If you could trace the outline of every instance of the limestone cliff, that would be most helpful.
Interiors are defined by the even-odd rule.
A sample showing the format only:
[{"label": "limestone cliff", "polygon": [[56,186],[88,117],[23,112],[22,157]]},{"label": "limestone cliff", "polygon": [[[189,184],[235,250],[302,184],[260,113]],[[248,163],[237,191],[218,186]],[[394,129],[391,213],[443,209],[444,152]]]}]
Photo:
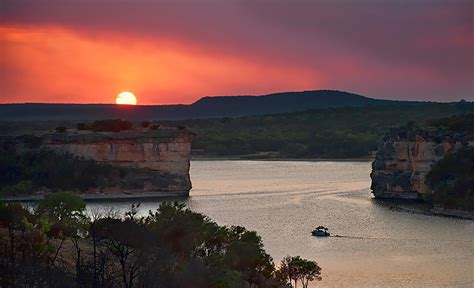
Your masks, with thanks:
[{"label": "limestone cliff", "polygon": [[61,133],[49,133],[19,137],[15,139],[17,150],[44,149],[49,149],[59,153],[69,153],[76,156],[121,167],[140,168],[133,182],[143,182],[138,187],[130,188],[125,191],[119,187],[106,187],[99,192],[166,192],[170,195],[187,195],[192,186],[189,174],[190,162],[191,141],[195,137],[194,133],[184,129],[162,128],[157,130],[147,129],[142,131],[132,130],[117,132],[103,132],[77,131]]},{"label": "limestone cliff", "polygon": [[442,158],[447,154],[457,150],[464,146],[474,146],[474,134],[468,131],[454,131],[443,129],[397,128],[392,128],[384,138],[376,154],[375,160],[372,164],[372,171],[371,175],[372,183],[371,188],[376,198],[420,199],[422,199],[422,193],[427,191],[425,180],[427,174],[430,170],[431,166]]}]

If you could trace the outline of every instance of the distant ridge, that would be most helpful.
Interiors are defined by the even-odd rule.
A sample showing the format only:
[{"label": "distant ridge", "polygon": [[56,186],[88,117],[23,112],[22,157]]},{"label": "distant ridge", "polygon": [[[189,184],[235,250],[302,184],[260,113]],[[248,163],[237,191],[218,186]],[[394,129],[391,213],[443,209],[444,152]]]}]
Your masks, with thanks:
[{"label": "distant ridge", "polygon": [[38,103],[16,104],[0,104],[0,121],[44,121],[53,120],[76,121],[112,118],[120,118],[130,120],[179,120],[197,118],[232,117],[303,111],[303,110],[337,107],[383,106],[397,104],[414,104],[418,102],[385,100],[375,99],[347,92],[332,90],[317,90],[313,91],[276,93],[260,96],[211,96],[204,97],[192,104],[188,105],[125,106],[110,104],[42,104]]}]

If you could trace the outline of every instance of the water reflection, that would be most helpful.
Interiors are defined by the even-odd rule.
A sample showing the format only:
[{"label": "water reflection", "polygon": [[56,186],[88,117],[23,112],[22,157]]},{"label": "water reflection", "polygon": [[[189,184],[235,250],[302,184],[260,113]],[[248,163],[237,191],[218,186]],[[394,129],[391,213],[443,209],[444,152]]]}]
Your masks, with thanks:
[{"label": "water reflection", "polygon": [[[323,282],[317,283],[319,287],[357,286],[362,287],[385,286],[400,287],[472,287],[474,283],[474,221],[437,217],[394,210],[388,205],[374,201],[369,190],[370,182],[369,176],[371,167],[369,162],[309,162],[287,161],[193,161],[191,172],[194,187],[189,198],[178,198],[173,200],[184,201],[195,211],[204,213],[222,225],[242,225],[257,232],[262,236],[266,249],[277,262],[286,255],[298,255],[318,261],[323,270]],[[310,231],[319,224],[329,227],[331,233],[347,237],[318,238],[310,236]],[[126,202],[90,203],[87,208],[112,207],[123,210],[132,203]],[[160,200],[142,201],[141,213],[157,209]]]}]

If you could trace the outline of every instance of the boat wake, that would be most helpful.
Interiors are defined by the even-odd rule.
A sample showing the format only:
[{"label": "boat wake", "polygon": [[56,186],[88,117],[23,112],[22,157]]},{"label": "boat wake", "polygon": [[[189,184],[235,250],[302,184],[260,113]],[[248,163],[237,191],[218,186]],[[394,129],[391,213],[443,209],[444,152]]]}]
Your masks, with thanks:
[{"label": "boat wake", "polygon": [[[369,237],[357,236],[341,235],[335,234],[337,235],[331,235],[327,237],[329,237],[336,238],[355,239],[382,240],[386,240],[405,241],[424,241],[424,239],[406,238],[398,238],[378,237]],[[457,240],[441,239],[437,239],[437,241],[449,242],[466,243],[473,243],[474,241]]]}]

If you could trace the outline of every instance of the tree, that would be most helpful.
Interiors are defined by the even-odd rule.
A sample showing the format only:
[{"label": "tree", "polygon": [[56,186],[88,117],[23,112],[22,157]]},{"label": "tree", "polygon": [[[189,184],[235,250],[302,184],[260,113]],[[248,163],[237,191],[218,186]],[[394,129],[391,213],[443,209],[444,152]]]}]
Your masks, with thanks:
[{"label": "tree", "polygon": [[14,252],[15,244],[15,235],[14,231],[24,228],[24,219],[29,219],[31,220],[33,216],[21,205],[17,203],[2,205],[0,208],[0,227],[6,227],[8,230],[9,239],[10,261],[13,263],[15,259],[15,250]]},{"label": "tree", "polygon": [[125,288],[133,287],[137,277],[140,266],[140,261],[145,254],[140,253],[147,247],[149,237],[146,228],[134,219],[123,219],[104,218],[98,220],[95,224],[95,230],[96,236],[103,240],[107,248],[116,258],[119,262],[121,269],[123,283]]},{"label": "tree", "polygon": [[294,282],[296,288],[297,284],[298,276],[294,259],[290,256],[287,256],[281,260],[280,267],[278,271],[277,272],[278,278],[280,278],[283,282],[292,284],[292,282]]},{"label": "tree", "polygon": [[309,282],[315,280],[320,281],[322,280],[321,273],[321,269],[316,262],[303,259],[300,259],[298,265],[299,263],[300,280],[304,288],[307,288]]},{"label": "tree", "polygon": [[77,220],[84,217],[84,213],[86,205],[83,199],[79,196],[71,192],[58,192],[54,193],[50,193],[45,195],[43,200],[40,201],[38,205],[38,214],[46,214],[55,218],[60,221],[66,220]]},{"label": "tree", "polygon": [[[46,194],[43,200],[40,201],[36,212],[39,215],[47,215],[55,220],[55,225],[61,234],[70,238],[76,250],[76,275],[78,279],[81,277],[82,271],[82,263],[81,248],[79,244],[79,239],[83,237],[88,230],[89,222],[85,214],[85,209],[86,205],[83,199],[79,196],[70,192],[58,192],[54,193]],[[64,241],[61,241],[60,246],[57,251],[54,260],[59,252]]]},{"label": "tree", "polygon": [[296,288],[299,280],[302,284],[303,288],[307,288],[309,282],[315,280],[319,281],[322,280],[321,276],[321,269],[316,262],[304,259],[299,256],[286,256],[281,262],[279,270],[277,272],[278,277],[286,283],[290,283],[292,285]]},{"label": "tree", "polygon": [[[29,215],[25,209],[17,205],[5,205],[0,207],[0,226],[10,228],[10,243],[15,243],[10,250],[7,245],[0,252],[0,269],[5,277],[0,277],[0,286],[51,287],[65,286],[70,287],[221,287],[283,287],[289,281],[302,284],[305,288],[308,282],[320,278],[320,270],[316,263],[296,257],[276,271],[271,257],[265,252],[261,238],[254,232],[238,226],[227,227],[219,225],[204,215],[193,211],[178,203],[163,203],[155,213],[150,212],[148,216],[139,216],[138,205],[132,206],[130,210],[122,216],[107,214],[92,213],[91,219],[85,217],[83,203],[67,193],[59,193],[55,195],[49,195],[41,202],[33,215]],[[76,249],[76,255],[64,250],[63,244],[68,238],[72,240]],[[75,276],[71,270],[74,257],[76,261]],[[4,261],[12,255],[16,255],[16,260]],[[90,236],[90,241],[79,241]]]},{"label": "tree", "polygon": [[162,245],[168,245],[172,251],[182,261],[188,260],[194,253],[199,254],[201,249],[209,236],[207,227],[214,225],[204,215],[197,213],[185,208],[185,204],[175,202],[173,203],[162,203],[159,208],[155,213],[150,213],[145,222],[148,228],[151,230],[159,232],[159,237]]},{"label": "tree", "polygon": [[474,211],[474,147],[463,147],[457,151],[448,154],[432,166],[426,177],[425,182],[430,190],[425,192],[423,196],[425,200],[439,206],[450,209],[458,209],[470,211]]}]

